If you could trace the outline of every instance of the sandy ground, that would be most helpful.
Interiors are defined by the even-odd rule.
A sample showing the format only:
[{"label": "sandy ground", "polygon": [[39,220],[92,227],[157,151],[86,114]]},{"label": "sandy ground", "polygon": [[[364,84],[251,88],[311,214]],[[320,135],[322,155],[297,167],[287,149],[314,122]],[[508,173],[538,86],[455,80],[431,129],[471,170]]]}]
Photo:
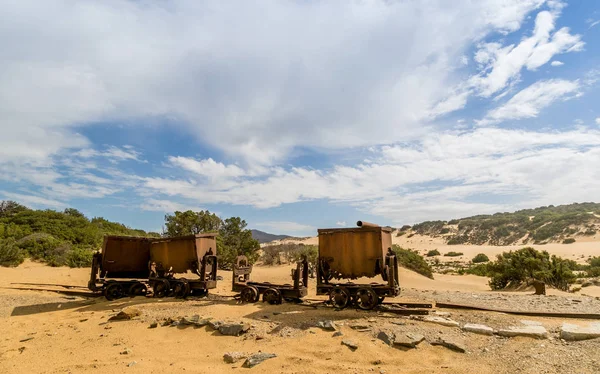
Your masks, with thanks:
[{"label": "sandy ground", "polygon": [[[14,282],[55,283],[84,286],[89,276],[89,269],[52,268],[29,261],[17,268],[0,268],[0,373],[84,373],[91,372],[114,373],[225,373],[242,371],[274,373],[496,373],[595,373],[599,364],[595,355],[600,345],[597,340],[565,344],[557,339],[543,341],[527,338],[501,338],[467,334],[457,329],[379,313],[352,310],[335,311],[329,308],[314,309],[287,303],[278,307],[262,303],[239,305],[234,299],[221,296],[233,295],[230,289],[231,272],[220,272],[224,279],[210,297],[184,301],[138,297],[112,301],[65,296],[50,292],[7,289]],[[479,297],[510,299],[510,295],[488,292],[485,277],[438,275],[434,281],[403,269],[400,280],[404,291],[399,300],[433,301],[438,298]],[[381,328],[393,328],[397,332],[414,332],[422,334],[430,341],[439,337],[448,337],[462,341],[468,349],[466,355],[424,342],[416,349],[406,351],[388,346],[374,337]],[[151,322],[196,315],[232,322],[247,322],[253,326],[249,332],[239,337],[223,336],[207,327],[180,329],[176,327],[148,328]],[[485,323],[495,328],[519,323],[519,317],[487,312],[451,311],[453,318],[462,323],[471,322]],[[255,352],[273,352],[278,356],[251,369],[241,367],[242,362],[225,364],[223,354],[229,351]],[[288,284],[291,266],[255,267],[253,280]],[[578,297],[577,303],[571,302],[573,294],[555,296],[571,311],[577,311],[581,303],[600,310],[600,302],[594,298]],[[107,319],[123,308],[133,306],[141,310],[142,315],[130,321],[107,323]],[[315,327],[316,322],[325,319],[335,320],[344,337],[332,337],[332,333]],[[556,332],[563,320],[531,317]],[[341,339],[352,339],[360,348],[354,352],[341,344]],[[356,322],[370,326],[370,331],[360,332],[348,327]],[[518,294],[517,299],[530,298],[526,294]],[[314,282],[309,293],[314,296]],[[574,320],[580,325],[588,322]]]}]

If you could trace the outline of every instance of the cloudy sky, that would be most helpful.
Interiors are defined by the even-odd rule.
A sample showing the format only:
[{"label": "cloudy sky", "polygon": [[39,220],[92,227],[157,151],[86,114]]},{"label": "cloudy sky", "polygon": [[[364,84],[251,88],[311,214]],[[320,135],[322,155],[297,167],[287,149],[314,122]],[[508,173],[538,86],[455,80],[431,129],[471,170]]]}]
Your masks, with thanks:
[{"label": "cloudy sky", "polygon": [[595,1],[492,0],[454,1],[336,0],[328,1],[69,0],[8,0],[0,4],[0,199],[11,199],[36,208],[76,207],[90,217],[101,216],[138,228],[160,231],[165,214],[176,210],[207,209],[224,217],[242,216],[252,228],[294,235],[316,235],[316,228],[353,225],[357,219],[396,225],[546,205],[600,200],[600,4]]}]

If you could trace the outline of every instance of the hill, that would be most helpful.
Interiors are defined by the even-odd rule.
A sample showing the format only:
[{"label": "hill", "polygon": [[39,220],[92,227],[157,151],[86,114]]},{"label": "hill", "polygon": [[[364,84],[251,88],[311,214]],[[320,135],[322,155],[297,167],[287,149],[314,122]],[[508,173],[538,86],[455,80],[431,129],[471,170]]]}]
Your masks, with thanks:
[{"label": "hill", "polygon": [[271,242],[277,240],[282,240],[291,237],[287,235],[277,235],[268,233],[258,230],[253,229],[251,231],[252,233],[252,237],[257,240],[262,244],[262,243],[266,243]]},{"label": "hill", "polygon": [[480,215],[446,221],[427,221],[411,226],[404,226],[396,231],[397,236],[416,234],[442,238],[449,245],[465,244],[484,245],[503,245],[544,244],[552,242],[571,243],[579,238],[594,236],[600,229],[600,203],[575,203],[573,204],[556,206],[552,205],[533,209],[525,209],[510,213],[506,212],[489,215]]},{"label": "hill", "polygon": [[68,265],[73,266],[86,266],[90,264],[93,251],[100,247],[105,234],[135,236],[161,236],[157,233],[148,233],[142,230],[133,229],[119,223],[109,221],[101,217],[88,218],[76,209],[70,208],[66,209],[62,212],[51,210],[33,210],[12,201],[1,201],[0,206],[0,264],[5,266],[18,265],[26,257],[46,262],[54,266]]}]

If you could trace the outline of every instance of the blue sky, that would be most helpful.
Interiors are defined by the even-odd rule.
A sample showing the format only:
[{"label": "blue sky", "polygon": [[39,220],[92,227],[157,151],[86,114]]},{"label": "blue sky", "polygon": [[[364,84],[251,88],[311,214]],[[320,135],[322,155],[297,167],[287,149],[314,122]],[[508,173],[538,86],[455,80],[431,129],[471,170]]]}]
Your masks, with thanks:
[{"label": "blue sky", "polygon": [[20,1],[2,5],[0,36],[0,199],[13,199],[31,207],[58,209],[76,207],[90,217],[100,216],[146,230],[160,231],[166,212],[207,209],[223,217],[240,216],[254,229],[303,236],[315,235],[318,227],[352,226],[358,219],[397,226],[432,219],[444,219],[547,205],[599,200],[600,182],[600,5],[594,1],[491,0],[472,2],[427,1],[305,1],[208,2],[191,0],[169,1]]}]

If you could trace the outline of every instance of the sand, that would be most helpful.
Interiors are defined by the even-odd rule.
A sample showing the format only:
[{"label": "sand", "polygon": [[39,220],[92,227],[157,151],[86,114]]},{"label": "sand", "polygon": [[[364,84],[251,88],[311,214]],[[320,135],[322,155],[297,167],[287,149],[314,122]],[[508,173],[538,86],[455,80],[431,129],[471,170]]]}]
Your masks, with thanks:
[{"label": "sand", "polygon": [[[356,321],[376,326],[389,324],[390,318],[370,312],[349,309],[339,312],[328,309],[314,309],[288,304],[273,306],[262,303],[239,305],[231,297],[181,301],[172,299],[126,298],[110,302],[103,299],[88,300],[46,292],[6,289],[13,282],[57,283],[84,287],[89,277],[89,269],[54,268],[27,261],[17,268],[0,268],[0,373],[137,373],[224,373],[246,371],[272,373],[498,373],[515,371],[514,365],[534,359],[522,372],[529,373],[540,372],[540,366],[548,372],[560,372],[562,365],[582,365],[580,373],[592,373],[594,369],[593,352],[597,351],[598,344],[586,343],[567,353],[574,355],[570,362],[559,355],[541,361],[526,355],[540,342],[516,339],[510,344],[492,337],[467,336],[452,328],[407,320],[399,328],[424,334],[429,338],[444,336],[465,340],[472,353],[462,354],[440,347],[422,343],[418,349],[405,351],[387,346],[370,334],[350,329],[347,324]],[[422,295],[433,290],[440,295],[468,293],[489,293],[485,277],[438,275],[432,280],[403,269],[399,277],[405,294],[398,299],[431,301]],[[195,315],[234,322],[247,322],[254,326],[249,334],[239,337],[223,336],[207,328],[180,329],[175,327],[148,328],[152,321]],[[241,368],[242,362],[227,365],[223,360],[223,354],[230,351],[277,353],[277,357],[251,369]],[[273,267],[254,267],[253,280],[289,284],[291,266],[284,265]],[[495,323],[499,326],[513,322],[519,318],[495,314],[480,314],[461,311],[455,316],[469,322]],[[142,310],[142,316],[130,321],[106,323],[107,319],[123,308],[133,306]],[[331,333],[315,327],[316,322],[325,319],[337,320],[344,337],[334,338]],[[212,294],[231,296],[231,273],[222,271],[223,280]],[[360,346],[354,352],[341,344],[341,339],[350,339]],[[557,329],[561,321],[537,319],[552,328]],[[552,352],[568,349],[559,344],[546,349]],[[314,295],[314,283],[311,279],[310,296]]]}]

